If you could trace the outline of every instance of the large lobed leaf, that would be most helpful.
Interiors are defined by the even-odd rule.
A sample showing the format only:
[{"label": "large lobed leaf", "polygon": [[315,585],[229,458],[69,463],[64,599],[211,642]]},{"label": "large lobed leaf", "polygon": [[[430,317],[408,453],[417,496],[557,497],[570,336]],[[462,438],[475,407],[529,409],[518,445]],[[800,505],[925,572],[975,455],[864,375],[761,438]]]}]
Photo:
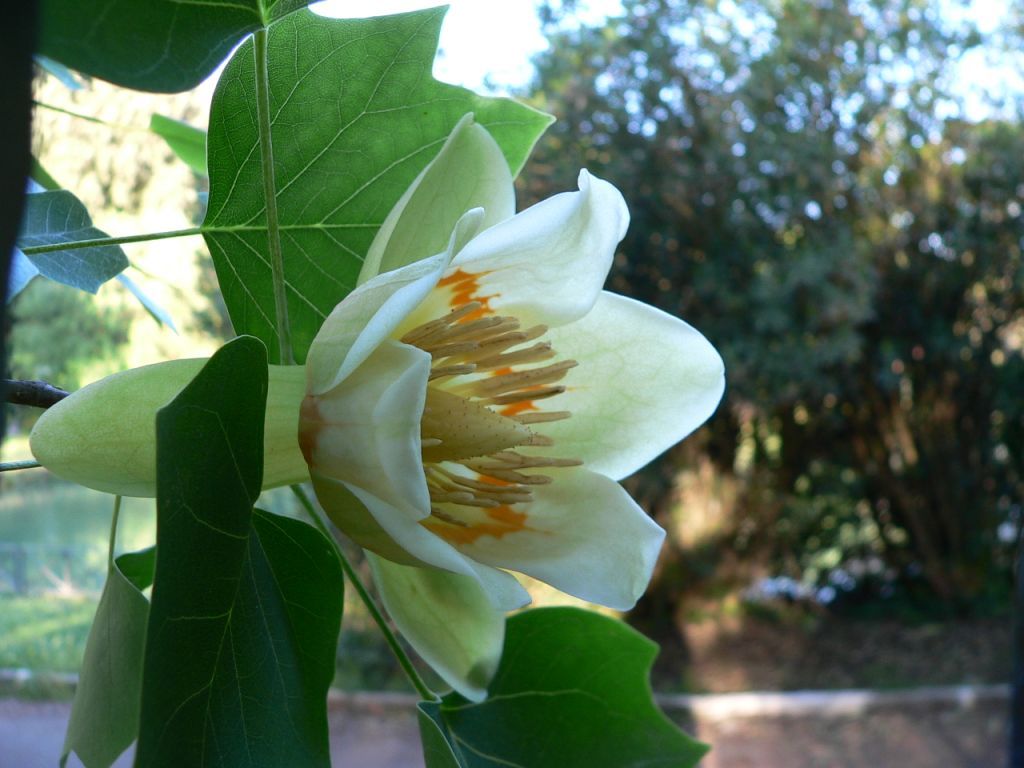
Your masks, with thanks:
[{"label": "large lobed leaf", "polygon": [[145,766],[329,766],[326,695],[332,677],[342,603],[342,578],[339,564],[323,535],[304,523],[252,509],[261,487],[264,414],[267,389],[266,350],[257,339],[243,338],[231,342],[214,355],[189,386],[157,415],[157,559],[144,662],[137,762]]},{"label": "large lobed leaf", "polygon": [[[371,19],[333,20],[300,10],[269,27],[267,47],[273,167],[291,335],[295,356],[301,363],[326,314],[353,288],[362,260],[377,229],[407,187],[438,151],[458,120],[470,111],[499,143],[514,175],[551,118],[512,100],[480,97],[467,90],[435,81],[431,75],[444,8]],[[208,161],[211,185],[205,237],[214,259],[220,285],[236,331],[261,337],[275,359],[277,347],[254,67],[254,43],[247,40],[226,67],[213,98],[208,141]]]},{"label": "large lobed leaf", "polygon": [[193,88],[212,72],[245,35],[307,4],[309,0],[203,0],[199,3],[179,0],[45,0],[41,3],[40,48],[42,53],[67,66],[125,87],[156,92],[177,92]]},{"label": "large lobed leaf", "polygon": [[83,290],[95,293],[103,283],[118,274],[128,266],[128,260],[120,246],[108,245],[79,249],[58,250],[41,253],[31,253],[32,246],[48,246],[107,237],[106,233],[94,227],[85,206],[70,192],[63,190],[32,193],[26,196],[22,227],[16,242],[16,247],[29,252],[21,254],[37,273],[56,281]]},{"label": "large lobed leaf", "polygon": [[439,703],[421,703],[419,717],[427,768],[495,768],[499,766],[561,767],[571,765],[616,768],[652,765],[683,768],[694,766],[707,749],[677,728],[654,704],[649,683],[650,667],[657,653],[657,645],[622,623],[592,612],[569,608],[529,610],[509,619],[503,656],[485,702],[474,704],[453,693]]},{"label": "large lobed leaf", "polygon": [[146,627],[150,605],[142,591],[152,583],[155,550],[150,548],[141,552],[125,554],[116,559],[110,568],[87,641],[61,757],[62,767],[73,750],[87,768],[107,768],[135,740],[139,724],[139,700]]}]

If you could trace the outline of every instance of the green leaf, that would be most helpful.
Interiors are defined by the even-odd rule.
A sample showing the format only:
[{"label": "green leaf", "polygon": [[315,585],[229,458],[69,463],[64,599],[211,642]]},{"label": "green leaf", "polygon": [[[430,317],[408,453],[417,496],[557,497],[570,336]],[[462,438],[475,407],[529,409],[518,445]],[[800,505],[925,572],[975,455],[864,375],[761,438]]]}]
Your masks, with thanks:
[{"label": "green leaf", "polygon": [[418,706],[417,716],[424,756],[425,768],[461,768],[461,764],[455,754],[445,732],[445,726],[440,711],[440,705],[435,702],[421,702]]},{"label": "green leaf", "polygon": [[163,138],[176,156],[184,162],[197,174],[201,176],[207,176],[206,151],[206,132],[187,123],[157,114],[152,114],[150,122],[150,130]]},{"label": "green leaf", "polygon": [[121,273],[116,278],[140,303],[150,316],[159,324],[165,325],[177,334],[177,328],[169,312],[156,302],[127,274]]},{"label": "green leaf", "polygon": [[[441,723],[462,767],[479,768],[500,766],[561,767],[568,765],[623,768],[634,766],[694,766],[708,748],[685,735],[654,704],[648,676],[658,646],[621,622],[590,612],[569,608],[528,610],[508,620],[504,653],[486,701],[473,705],[455,693],[444,698],[434,723]],[[436,734],[430,734],[424,749],[438,750]]]},{"label": "green leaf", "polygon": [[326,696],[332,678],[342,599],[342,575],[335,555],[321,534],[304,523],[252,509],[261,487],[264,414],[267,390],[266,350],[258,340],[243,337],[227,344],[211,358],[193,381],[157,415],[157,561],[145,656],[137,764],[148,766],[329,766]]},{"label": "green leaf", "polygon": [[302,361],[324,318],[354,286],[363,259],[378,227],[416,176],[437,153],[460,118],[469,112],[494,136],[515,176],[550,117],[507,99],[485,98],[433,79],[431,73],[445,8],[355,21],[330,19],[301,10],[269,28],[267,46],[272,145],[279,230],[268,234],[264,196],[252,40],[241,46],[223,73],[212,102],[209,137],[210,197],[204,235],[213,257],[224,298],[237,331],[262,338],[276,361],[277,343],[268,236],[278,236],[282,248],[292,344],[296,359]]},{"label": "green leaf", "polygon": [[129,88],[158,92],[177,92],[192,89],[209,75],[245,35],[307,4],[309,0],[203,0],[197,3],[178,0],[100,0],[85,3],[80,0],[45,0],[41,5],[41,52],[69,67]]},{"label": "green leaf", "polygon": [[121,246],[113,245],[35,253],[24,252],[34,246],[43,246],[109,237],[105,233],[93,226],[86,208],[72,193],[65,190],[31,193],[25,197],[25,211],[16,245],[41,274],[58,282],[93,293],[105,282],[119,273],[129,265]]},{"label": "green leaf", "polygon": [[152,585],[154,578],[156,551],[156,547],[150,547],[143,550],[123,554],[116,559],[117,566],[125,578],[129,580],[139,591],[143,590]]},{"label": "green leaf", "polygon": [[125,554],[116,559],[109,573],[88,638],[61,757],[62,767],[73,750],[88,768],[109,766],[135,739],[139,722],[139,697],[141,686],[143,653],[150,602],[140,593],[152,580],[154,548]]},{"label": "green leaf", "polygon": [[32,155],[31,159],[30,178],[40,186],[44,190],[51,191],[60,189],[60,185],[40,163],[36,157]]}]

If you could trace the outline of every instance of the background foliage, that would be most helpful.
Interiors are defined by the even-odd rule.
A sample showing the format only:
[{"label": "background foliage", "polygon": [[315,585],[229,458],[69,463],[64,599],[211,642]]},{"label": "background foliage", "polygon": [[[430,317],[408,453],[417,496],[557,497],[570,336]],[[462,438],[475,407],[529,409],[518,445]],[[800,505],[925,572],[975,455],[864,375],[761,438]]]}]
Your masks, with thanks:
[{"label": "background foliage", "polygon": [[[716,579],[785,574],[790,596],[873,600],[902,593],[942,610],[985,611],[1006,597],[1009,557],[1021,511],[1024,425],[1024,294],[1020,179],[1024,136],[1015,104],[990,105],[985,117],[965,115],[951,65],[982,38],[968,25],[952,25],[936,4],[911,0],[705,3],[698,0],[625,0],[623,16],[593,29],[572,23],[573,2],[549,3],[543,11],[552,45],[538,60],[535,97],[558,117],[521,179],[530,202],[572,185],[577,166],[614,180],[630,203],[633,221],[613,272],[612,287],[678,314],[700,328],[724,354],[729,381],[726,403],[702,434],[703,444],[675,451],[634,481],[666,524],[686,518],[655,589],[646,599],[647,615],[672,614],[685,594]],[[727,570],[735,552],[753,566]],[[719,510],[702,522],[699,507]]]}]

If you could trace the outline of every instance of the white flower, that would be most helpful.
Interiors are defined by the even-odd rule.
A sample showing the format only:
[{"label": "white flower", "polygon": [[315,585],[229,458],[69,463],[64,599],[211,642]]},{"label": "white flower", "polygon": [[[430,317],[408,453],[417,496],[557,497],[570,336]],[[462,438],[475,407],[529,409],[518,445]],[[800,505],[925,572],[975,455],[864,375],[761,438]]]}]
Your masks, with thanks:
[{"label": "white flower", "polygon": [[557,195],[514,216],[514,191],[506,162],[493,138],[468,115],[388,216],[367,256],[359,286],[328,316],[307,357],[307,392],[300,415],[299,439],[319,501],[340,530],[370,551],[374,575],[386,606],[407,639],[461,694],[481,699],[501,653],[505,612],[529,602],[527,594],[508,570],[530,575],[580,598],[621,610],[629,609],[646,588],[665,534],[615,481],[635,471],[703,423],[717,406],[725,384],[721,359],[708,341],[688,325],[647,305],[601,290],[628,222],[626,206],[614,186],[581,171],[578,191]]},{"label": "white flower", "polygon": [[[722,359],[698,331],[654,308],[601,290],[629,217],[621,195],[609,184],[581,171],[578,192],[559,194],[515,216],[512,179],[497,143],[467,116],[387,217],[367,255],[360,284],[328,317],[310,349],[306,368],[271,366],[265,427],[264,488],[312,479],[320,502],[337,526],[367,550],[384,605],[411,644],[458,691],[472,700],[482,698],[502,652],[505,612],[527,603],[529,597],[509,570],[528,574],[580,598],[621,610],[630,608],[645,589],[665,534],[616,483],[697,428],[715,409],[724,388]],[[37,460],[62,477],[111,493],[148,496],[156,492],[154,413],[195,376],[204,361],[181,360],[123,372],[86,387],[47,411],[32,431],[31,446]]]}]

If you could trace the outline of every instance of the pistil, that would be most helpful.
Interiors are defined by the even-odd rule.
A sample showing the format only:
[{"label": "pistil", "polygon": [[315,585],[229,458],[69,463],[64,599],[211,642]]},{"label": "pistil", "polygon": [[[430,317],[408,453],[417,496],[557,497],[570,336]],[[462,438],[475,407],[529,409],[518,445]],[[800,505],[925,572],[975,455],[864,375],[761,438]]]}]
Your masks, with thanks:
[{"label": "pistil", "polygon": [[470,526],[471,509],[499,511],[509,506],[533,501],[532,487],[550,483],[552,478],[535,470],[579,466],[580,460],[523,454],[514,448],[552,447],[554,440],[536,430],[536,426],[569,418],[570,412],[542,410],[536,403],[566,391],[560,382],[577,363],[573,360],[550,361],[558,355],[549,342],[541,340],[548,328],[540,324],[522,331],[517,317],[481,314],[483,303],[469,300],[449,313],[409,331],[400,340],[428,352],[433,359],[421,434],[423,458],[432,505],[432,518],[436,521],[462,527]]}]

